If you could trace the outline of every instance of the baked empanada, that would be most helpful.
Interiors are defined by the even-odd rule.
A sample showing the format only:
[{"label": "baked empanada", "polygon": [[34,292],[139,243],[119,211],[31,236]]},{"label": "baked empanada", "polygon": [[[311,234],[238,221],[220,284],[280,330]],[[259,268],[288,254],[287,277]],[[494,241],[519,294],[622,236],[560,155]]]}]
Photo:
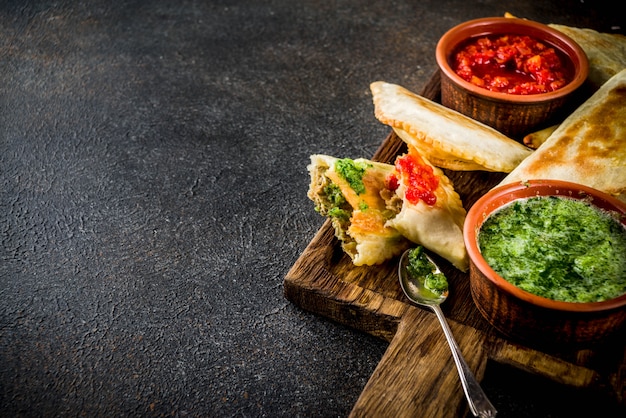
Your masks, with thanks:
[{"label": "baked empanada", "polygon": [[559,126],[537,150],[506,177],[500,184],[537,179],[555,179],[579,183],[598,189],[626,201],[626,68],[608,81],[559,125]]},{"label": "baked empanada", "polygon": [[524,136],[523,143],[530,148],[535,149],[539,148],[547,139],[558,127],[558,125],[554,125],[532,132]]},{"label": "baked empanada", "polygon": [[343,249],[357,266],[379,264],[400,254],[414,243],[419,244],[445,258],[462,271],[467,271],[468,261],[462,234],[462,228],[466,213],[459,196],[454,190],[451,182],[440,169],[432,165],[410,146],[409,153],[398,157],[393,165],[362,159],[340,159],[325,155],[312,155],[308,169],[311,179],[307,196],[314,202],[317,211],[330,219]]},{"label": "baked empanada", "polygon": [[370,85],[373,96],[376,118],[381,122],[392,127],[402,140],[415,148],[434,165],[443,168],[457,170],[480,170],[502,172],[509,172],[533,152],[530,149],[492,128],[477,121],[416,94],[398,85],[377,81]]},{"label": "baked empanada", "polygon": [[463,226],[466,214],[460,197],[443,171],[433,165],[424,157],[419,154],[413,147],[409,146],[409,152],[396,158],[394,176],[397,180],[396,195],[403,201],[398,214],[386,223],[396,229],[407,238],[444,257],[460,270],[467,271],[468,267],[468,257],[463,238]]},{"label": "baked empanada", "polygon": [[310,174],[311,180],[307,196],[315,203],[316,210],[321,214],[331,219],[336,237],[340,240],[343,251],[350,256],[356,266],[379,264],[401,253],[410,246],[410,242],[397,230],[387,225],[387,221],[396,215],[393,211],[387,208],[386,203],[380,193],[390,196],[393,192],[388,189],[387,180],[394,170],[394,166],[387,164],[361,159],[342,159],[320,154],[311,156],[311,163],[307,168]]}]

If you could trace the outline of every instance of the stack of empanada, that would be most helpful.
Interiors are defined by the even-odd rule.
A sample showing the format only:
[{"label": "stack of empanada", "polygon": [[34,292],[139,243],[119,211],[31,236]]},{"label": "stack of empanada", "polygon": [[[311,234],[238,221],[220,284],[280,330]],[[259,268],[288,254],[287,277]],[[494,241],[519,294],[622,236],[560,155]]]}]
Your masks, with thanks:
[{"label": "stack of empanada", "polygon": [[[440,168],[459,170],[479,170],[509,172],[533,151],[485,125],[409,91],[401,86],[379,81],[371,84],[376,117],[382,122],[391,126],[407,144],[409,152],[397,158],[395,166],[362,159],[343,159],[322,155],[313,155],[308,169],[312,178],[308,195],[316,204],[317,211],[330,218],[344,250],[356,265],[378,264],[401,253],[411,242],[419,244],[445,258],[462,271],[468,269],[468,259],[462,233],[466,212],[451,182]],[[412,199],[415,189],[431,183],[431,199]]]}]

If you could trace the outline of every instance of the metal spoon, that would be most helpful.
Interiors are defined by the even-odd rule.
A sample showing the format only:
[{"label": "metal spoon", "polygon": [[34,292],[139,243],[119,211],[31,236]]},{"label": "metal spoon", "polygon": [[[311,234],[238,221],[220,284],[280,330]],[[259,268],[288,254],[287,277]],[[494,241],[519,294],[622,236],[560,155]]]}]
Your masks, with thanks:
[{"label": "metal spoon", "polygon": [[[452,353],[460,378],[465,395],[469,404],[470,410],[475,417],[486,418],[491,418],[496,416],[497,412],[495,408],[488,399],[469,367],[466,363],[447,323],[439,305],[446,300],[448,293],[447,291],[440,295],[431,296],[432,292],[425,290],[418,277],[414,277],[407,271],[408,255],[411,250],[405,251],[400,260],[398,272],[401,286],[407,298],[417,304],[430,307],[435,313],[442,327]],[[430,262],[432,263],[436,273],[441,273],[440,269],[429,256],[424,253]]]}]

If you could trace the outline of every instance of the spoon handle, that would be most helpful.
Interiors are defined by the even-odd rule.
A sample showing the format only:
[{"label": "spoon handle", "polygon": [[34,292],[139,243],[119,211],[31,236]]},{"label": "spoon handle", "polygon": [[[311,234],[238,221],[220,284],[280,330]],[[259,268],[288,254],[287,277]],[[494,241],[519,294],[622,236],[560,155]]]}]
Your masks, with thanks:
[{"label": "spoon handle", "polygon": [[497,411],[485,394],[476,378],[464,359],[460,350],[454,338],[447,322],[444,317],[443,313],[438,305],[430,305],[435,313],[442,327],[451,350],[470,409],[472,413],[475,417],[486,418],[492,418],[496,416]]}]

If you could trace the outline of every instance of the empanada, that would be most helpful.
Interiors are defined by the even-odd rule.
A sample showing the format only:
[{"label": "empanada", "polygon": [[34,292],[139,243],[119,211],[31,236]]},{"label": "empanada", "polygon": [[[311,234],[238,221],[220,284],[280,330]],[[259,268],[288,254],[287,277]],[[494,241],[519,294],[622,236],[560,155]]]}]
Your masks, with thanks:
[{"label": "empanada", "polygon": [[537,179],[554,179],[580,183],[600,190],[626,201],[626,68],[608,81],[559,125],[559,126],[537,150],[506,177],[500,184]]},{"label": "empanada", "polygon": [[370,85],[373,96],[376,118],[381,122],[392,127],[403,141],[414,147],[432,163],[442,168],[457,170],[480,170],[502,172],[509,172],[533,152],[530,149],[492,128],[453,110],[418,95],[398,85],[377,81]]},{"label": "empanada", "polygon": [[440,169],[432,165],[413,148],[409,146],[409,153],[398,157],[394,165],[362,159],[340,159],[325,155],[313,155],[308,169],[311,181],[307,196],[314,202],[317,211],[330,219],[343,249],[357,266],[379,264],[401,253],[415,243],[421,245],[445,258],[462,271],[467,271],[468,261],[462,234],[462,228],[466,213],[459,196],[455,191],[451,182]]},{"label": "empanada", "polygon": [[553,125],[528,134],[523,137],[523,143],[530,148],[535,149],[539,148],[547,139],[558,127],[558,125]]},{"label": "empanada", "polygon": [[393,227],[410,240],[421,245],[445,258],[461,271],[468,271],[468,257],[463,239],[463,226],[466,214],[460,197],[443,171],[430,163],[413,148],[409,145],[409,153],[398,157],[395,164],[396,170],[394,174],[398,180],[396,195],[402,199],[402,205],[398,214],[386,224]]},{"label": "empanada", "polygon": [[385,182],[394,170],[394,166],[387,164],[361,159],[342,159],[320,154],[311,156],[311,164],[307,167],[311,180],[307,196],[315,203],[316,210],[322,215],[330,218],[335,231],[336,237],[340,240],[343,251],[350,256],[356,266],[379,264],[401,253],[410,246],[410,242],[394,228],[386,225],[387,221],[396,214],[388,209],[381,193],[392,194]]}]

